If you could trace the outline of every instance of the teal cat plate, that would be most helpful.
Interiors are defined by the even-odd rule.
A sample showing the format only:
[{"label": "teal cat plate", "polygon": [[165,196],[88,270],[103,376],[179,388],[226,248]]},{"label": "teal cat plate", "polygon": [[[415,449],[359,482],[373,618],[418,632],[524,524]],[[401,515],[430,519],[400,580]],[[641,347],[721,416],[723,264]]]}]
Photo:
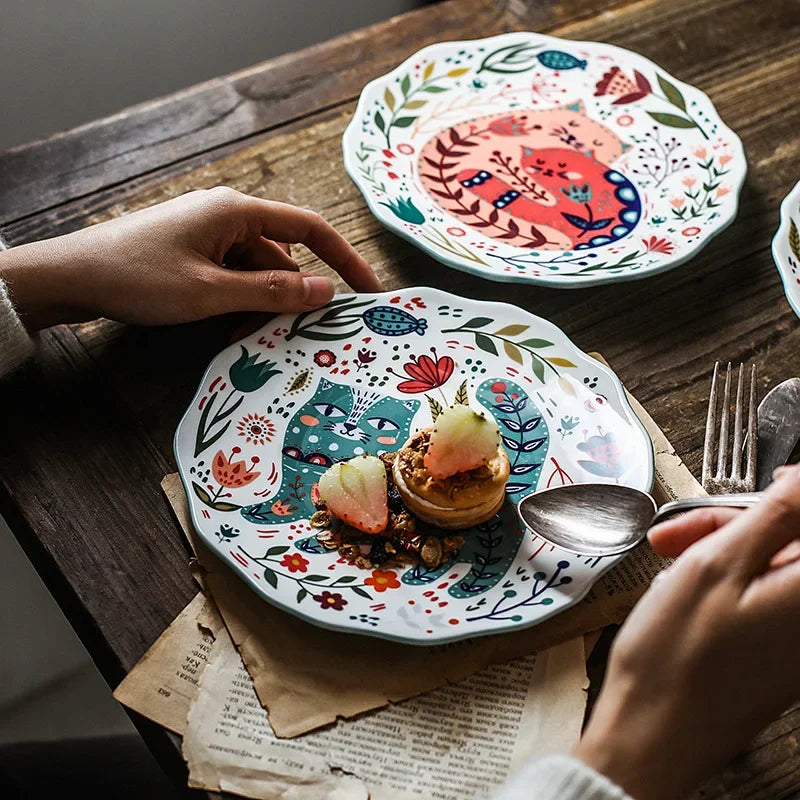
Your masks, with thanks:
[{"label": "teal cat plate", "polygon": [[780,210],[780,224],[772,242],[772,255],[781,277],[787,299],[795,313],[800,317],[800,182],[798,182],[782,202]]},{"label": "teal cat plate", "polygon": [[444,264],[491,279],[570,287],[644,277],[683,264],[734,219],[747,165],[740,140],[722,121],[705,93],[679,81],[642,56],[608,44],[558,39],[535,33],[515,32],[480,40],[439,43],[422,49],[390,73],[367,84],[343,139],[344,165],[379,221]]},{"label": "teal cat plate", "polygon": [[[650,489],[654,461],[648,436],[626,401],[622,387],[611,371],[576,348],[557,327],[514,306],[473,301],[428,288],[412,288],[384,294],[339,296],[323,309],[297,315],[280,315],[259,331],[227,348],[214,359],[176,433],[175,452],[196,528],[209,547],[264,599],[316,625],[416,644],[439,643],[531,626],[577,602],[618,558],[577,557],[558,550],[519,527],[515,503],[535,488],[598,480]],[[506,504],[495,518],[463,533],[466,543],[456,559],[438,568],[359,569],[319,545],[309,524],[319,477],[334,461],[399,449],[413,432],[430,424],[442,408],[454,403],[468,404],[496,418],[511,465]]]}]

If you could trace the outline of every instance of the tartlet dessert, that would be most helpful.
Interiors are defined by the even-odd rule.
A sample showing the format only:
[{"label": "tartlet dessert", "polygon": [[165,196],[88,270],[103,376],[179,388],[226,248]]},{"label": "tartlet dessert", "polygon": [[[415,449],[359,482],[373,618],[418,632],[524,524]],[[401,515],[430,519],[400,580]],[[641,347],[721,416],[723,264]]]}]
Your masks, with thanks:
[{"label": "tartlet dessert", "polygon": [[418,519],[441,528],[455,530],[471,527],[492,518],[503,505],[510,468],[508,457],[502,446],[500,433],[494,420],[476,412],[467,406],[453,406],[440,414],[435,424],[414,434],[396,455],[392,469],[393,479],[404,505]]},{"label": "tartlet dessert", "polygon": [[322,547],[337,552],[351,563],[363,568],[393,564],[424,564],[430,570],[451,559],[464,543],[463,537],[448,532],[470,527],[490,519],[502,507],[510,467],[496,423],[466,406],[453,406],[440,414],[434,425],[413,435],[398,453],[384,453],[379,457],[367,455],[336,463],[321,476],[318,485],[319,502],[310,522]]}]

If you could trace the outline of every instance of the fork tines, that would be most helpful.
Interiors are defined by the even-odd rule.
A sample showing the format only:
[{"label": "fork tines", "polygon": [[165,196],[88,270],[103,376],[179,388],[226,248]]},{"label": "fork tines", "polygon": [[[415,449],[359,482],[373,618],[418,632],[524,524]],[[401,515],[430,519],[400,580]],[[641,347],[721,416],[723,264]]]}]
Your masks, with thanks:
[{"label": "fork tines", "polygon": [[[751,364],[750,375],[749,398],[747,413],[747,433],[746,452],[743,453],[743,412],[744,364],[739,365],[734,415],[732,441],[729,442],[731,391],[731,363],[727,365],[722,396],[718,436],[717,427],[718,386],[721,378],[718,361],[714,368],[709,398],[705,437],[702,477],[703,488],[711,495],[726,492],[746,492],[755,490],[757,441],[756,384],[756,366]],[[712,465],[716,455],[716,471],[712,476]],[[730,446],[730,471],[728,468]],[[744,458],[744,477],[742,474]]]}]

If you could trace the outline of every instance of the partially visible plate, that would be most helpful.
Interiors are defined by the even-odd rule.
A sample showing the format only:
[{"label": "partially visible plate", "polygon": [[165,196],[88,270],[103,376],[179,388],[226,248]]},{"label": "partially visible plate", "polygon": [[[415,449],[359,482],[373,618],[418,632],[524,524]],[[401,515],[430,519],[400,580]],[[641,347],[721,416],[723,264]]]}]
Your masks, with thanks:
[{"label": "partially visible plate", "polygon": [[782,280],[787,300],[796,314],[800,317],[800,182],[798,182],[784,199],[780,208],[780,221],[778,229],[772,241],[772,250],[773,258]]},{"label": "partially visible plate", "polygon": [[643,56],[608,44],[558,39],[535,33],[516,32],[479,40],[440,43],[424,48],[388,74],[367,84],[343,140],[344,165],[375,215],[384,224],[446,265],[491,279],[563,286],[581,286],[643,277],[683,264],[734,219],[747,164],[739,138],[724,124],[706,94],[674,78]]},{"label": "partially visible plate", "polygon": [[[654,475],[651,441],[628,404],[620,382],[610,370],[576,348],[555,325],[511,305],[473,301],[428,288],[413,288],[376,295],[343,295],[316,312],[279,316],[259,331],[222,351],[212,362],[175,435],[175,452],[196,528],[209,547],[264,599],[316,625],[416,644],[439,643],[530,626],[577,602],[618,558],[577,557],[558,550],[520,528],[515,503],[533,489],[568,482],[602,481],[649,489]],[[318,478],[330,463],[360,454],[397,450],[412,432],[428,425],[443,406],[464,402],[497,418],[512,465],[506,505],[495,518],[464,533],[466,543],[456,560],[433,571],[423,568],[361,570],[320,547],[309,525]]]}]

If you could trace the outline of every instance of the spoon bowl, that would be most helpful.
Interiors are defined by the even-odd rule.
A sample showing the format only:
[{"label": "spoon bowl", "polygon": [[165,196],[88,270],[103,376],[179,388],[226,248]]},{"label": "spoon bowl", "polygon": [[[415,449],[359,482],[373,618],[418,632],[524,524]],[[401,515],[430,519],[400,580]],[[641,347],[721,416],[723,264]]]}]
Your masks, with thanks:
[{"label": "spoon bowl", "polygon": [[668,503],[659,508],[650,493],[624,485],[585,483],[554,487],[535,492],[522,499],[518,507],[518,513],[524,526],[549,543],[572,553],[596,557],[619,555],[632,549],[644,539],[650,527],[676,513],[708,506],[742,508],[752,506],[760,500],[760,492],[715,495],[695,498],[685,498]]}]

